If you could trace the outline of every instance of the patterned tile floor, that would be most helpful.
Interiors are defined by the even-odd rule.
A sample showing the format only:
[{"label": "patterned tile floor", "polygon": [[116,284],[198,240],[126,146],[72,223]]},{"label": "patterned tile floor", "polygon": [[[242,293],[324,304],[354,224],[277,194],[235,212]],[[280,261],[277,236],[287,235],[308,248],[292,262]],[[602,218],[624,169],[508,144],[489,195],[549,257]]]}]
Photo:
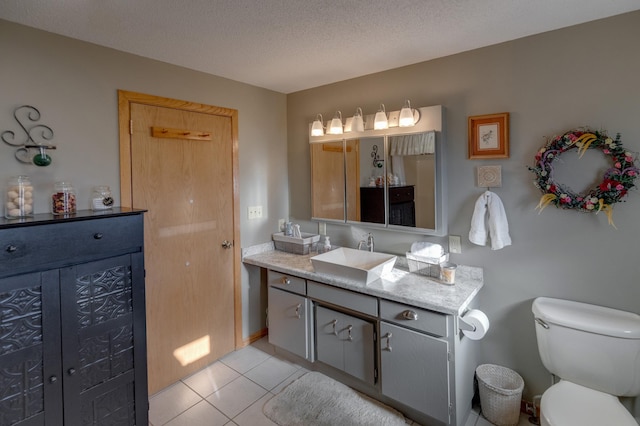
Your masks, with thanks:
[{"label": "patterned tile floor", "polygon": [[[159,392],[150,398],[149,426],[224,426],[275,426],[261,411],[264,403],[293,381],[309,371],[278,356],[265,337],[251,345],[225,356],[207,367]],[[471,414],[465,426],[492,426],[489,422],[474,410]],[[519,426],[531,425],[525,416],[521,416]]]}]

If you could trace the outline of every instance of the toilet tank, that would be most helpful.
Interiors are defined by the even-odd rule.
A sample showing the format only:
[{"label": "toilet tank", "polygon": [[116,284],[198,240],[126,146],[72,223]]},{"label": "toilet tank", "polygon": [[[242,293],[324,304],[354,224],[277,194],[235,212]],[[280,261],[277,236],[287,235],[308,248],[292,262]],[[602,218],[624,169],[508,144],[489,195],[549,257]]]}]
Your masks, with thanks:
[{"label": "toilet tank", "polygon": [[550,372],[562,379],[593,389],[619,396],[640,396],[640,315],[632,313],[594,305],[559,299],[541,297],[534,300],[532,307],[534,317],[538,347],[543,364]]}]

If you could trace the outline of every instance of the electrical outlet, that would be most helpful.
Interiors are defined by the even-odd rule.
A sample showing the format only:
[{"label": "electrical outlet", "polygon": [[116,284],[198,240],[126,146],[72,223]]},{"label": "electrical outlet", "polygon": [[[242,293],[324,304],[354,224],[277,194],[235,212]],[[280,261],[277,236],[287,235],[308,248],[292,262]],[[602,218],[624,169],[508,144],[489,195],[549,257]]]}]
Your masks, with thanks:
[{"label": "electrical outlet", "polygon": [[457,254],[461,253],[461,236],[451,235],[449,237],[449,252],[452,253]]},{"label": "electrical outlet", "polygon": [[252,206],[248,207],[248,219],[257,219],[262,217],[262,206]]},{"label": "electrical outlet", "polygon": [[322,222],[319,222],[318,225],[318,231],[320,235],[326,235],[326,223]]}]

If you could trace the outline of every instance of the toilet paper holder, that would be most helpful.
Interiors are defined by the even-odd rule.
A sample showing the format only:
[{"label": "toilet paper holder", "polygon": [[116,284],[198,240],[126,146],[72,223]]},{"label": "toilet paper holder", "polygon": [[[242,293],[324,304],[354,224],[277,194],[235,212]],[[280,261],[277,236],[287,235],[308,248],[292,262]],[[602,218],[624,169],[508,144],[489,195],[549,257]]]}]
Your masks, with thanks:
[{"label": "toilet paper holder", "polygon": [[459,329],[462,330],[475,332],[476,330],[476,326],[468,322],[461,316],[458,317],[459,323]]}]

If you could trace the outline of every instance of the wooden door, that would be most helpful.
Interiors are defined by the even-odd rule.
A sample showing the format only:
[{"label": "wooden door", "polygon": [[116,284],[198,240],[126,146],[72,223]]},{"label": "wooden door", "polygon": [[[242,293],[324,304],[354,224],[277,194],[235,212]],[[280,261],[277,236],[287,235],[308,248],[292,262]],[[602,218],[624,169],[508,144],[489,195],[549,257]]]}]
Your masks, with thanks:
[{"label": "wooden door", "polygon": [[[147,209],[145,216],[145,256],[149,392],[154,393],[203,367],[240,346],[242,341],[239,282],[239,249],[232,242],[239,242],[235,180],[237,165],[237,111],[134,94],[120,91],[121,137],[122,203],[130,201],[132,207]],[[128,136],[122,134],[123,120],[130,120]],[[123,111],[125,102],[129,116]],[[131,141],[123,146],[122,139]],[[129,156],[123,159],[128,150]]]}]

